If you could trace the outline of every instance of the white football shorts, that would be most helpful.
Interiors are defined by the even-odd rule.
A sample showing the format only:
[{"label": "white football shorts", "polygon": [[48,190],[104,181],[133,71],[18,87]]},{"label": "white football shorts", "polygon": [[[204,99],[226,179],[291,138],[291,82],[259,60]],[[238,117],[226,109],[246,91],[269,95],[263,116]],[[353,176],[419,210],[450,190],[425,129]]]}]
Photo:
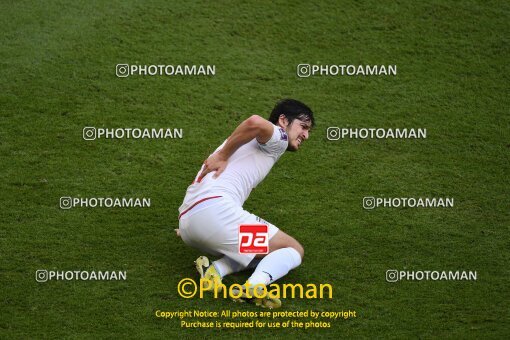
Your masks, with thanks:
[{"label": "white football shorts", "polygon": [[206,200],[196,205],[180,217],[179,224],[179,230],[183,241],[188,245],[198,249],[214,256],[219,256],[224,255],[241,264],[246,266],[252,261],[256,254],[240,254],[238,241],[239,231],[239,226],[243,224],[266,224],[268,227],[268,236],[269,240],[276,234],[279,229],[273,225],[248,212],[228,198],[224,197],[219,197]]}]

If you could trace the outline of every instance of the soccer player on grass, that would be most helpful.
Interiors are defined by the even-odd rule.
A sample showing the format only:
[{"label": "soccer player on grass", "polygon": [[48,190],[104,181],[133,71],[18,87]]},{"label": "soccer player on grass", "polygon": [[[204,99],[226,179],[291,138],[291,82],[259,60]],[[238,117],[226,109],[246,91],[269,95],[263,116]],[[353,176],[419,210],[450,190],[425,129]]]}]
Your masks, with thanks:
[{"label": "soccer player on grass", "polygon": [[[221,146],[205,160],[193,183],[188,187],[184,201],[179,210],[179,233],[185,243],[207,253],[222,258],[211,263],[207,257],[201,256],[194,262],[201,277],[212,281],[215,286],[221,284],[221,279],[227,275],[247,269],[255,269],[244,288],[243,297],[253,297],[253,292],[248,291],[257,285],[267,285],[277,280],[301,264],[304,250],[300,243],[273,225],[244,210],[242,206],[252,190],[262,181],[282,154],[286,151],[297,151],[301,145],[309,136],[309,131],[314,125],[314,115],[308,106],[296,100],[286,99],[277,103],[267,120],[255,114],[241,123]],[[239,226],[243,224],[261,224],[268,225],[269,254],[240,254],[238,244]],[[255,303],[264,307],[276,308],[281,306],[281,300],[269,296],[263,299],[253,299]],[[289,196],[293,192],[289,187]],[[296,203],[302,198],[296,197]]]}]

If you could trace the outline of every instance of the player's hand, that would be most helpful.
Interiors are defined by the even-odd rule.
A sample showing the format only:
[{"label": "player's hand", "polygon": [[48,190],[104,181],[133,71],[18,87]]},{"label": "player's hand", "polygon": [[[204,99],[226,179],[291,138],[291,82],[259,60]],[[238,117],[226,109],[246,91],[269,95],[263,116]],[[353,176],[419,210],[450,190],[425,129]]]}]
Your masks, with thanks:
[{"label": "player's hand", "polygon": [[220,152],[213,153],[209,158],[204,161],[204,166],[202,171],[198,178],[199,183],[207,174],[211,172],[215,172],[212,178],[216,178],[226,169],[228,161]]}]

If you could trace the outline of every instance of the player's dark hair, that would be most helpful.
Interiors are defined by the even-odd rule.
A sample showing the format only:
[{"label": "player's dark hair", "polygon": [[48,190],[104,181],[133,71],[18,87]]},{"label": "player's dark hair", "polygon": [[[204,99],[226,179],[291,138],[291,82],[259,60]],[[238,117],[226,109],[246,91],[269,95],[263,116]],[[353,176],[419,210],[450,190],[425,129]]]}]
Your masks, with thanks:
[{"label": "player's dark hair", "polygon": [[268,120],[276,125],[279,119],[280,115],[284,115],[288,120],[290,125],[294,119],[299,119],[307,122],[310,121],[312,126],[315,126],[315,123],[313,113],[309,107],[303,103],[297,100],[291,99],[283,99],[276,104],[272,111]]}]

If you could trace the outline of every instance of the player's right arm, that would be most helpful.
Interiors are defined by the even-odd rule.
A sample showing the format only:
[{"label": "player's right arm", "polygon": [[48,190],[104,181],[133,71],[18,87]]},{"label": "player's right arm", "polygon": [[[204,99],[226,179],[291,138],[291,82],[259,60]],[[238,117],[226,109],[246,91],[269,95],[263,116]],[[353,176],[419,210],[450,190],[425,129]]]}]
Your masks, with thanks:
[{"label": "player's right arm", "polygon": [[223,148],[211,155],[204,163],[203,169],[197,180],[199,182],[209,173],[215,171],[215,179],[224,171],[227,166],[229,157],[243,145],[256,138],[259,143],[264,144],[270,140],[274,130],[274,125],[267,120],[257,115],[253,115],[244,121],[238,126],[227,140]]}]

